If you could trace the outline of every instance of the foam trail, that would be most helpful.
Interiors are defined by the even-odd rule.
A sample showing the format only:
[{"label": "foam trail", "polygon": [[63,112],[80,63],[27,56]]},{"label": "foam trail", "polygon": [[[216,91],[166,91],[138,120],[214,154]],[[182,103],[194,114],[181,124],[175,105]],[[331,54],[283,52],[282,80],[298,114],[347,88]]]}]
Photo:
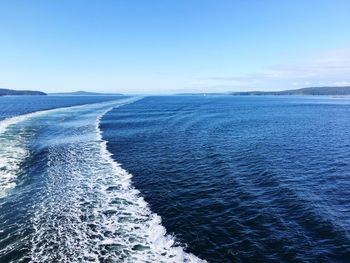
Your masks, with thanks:
[{"label": "foam trail", "polygon": [[29,153],[25,146],[26,138],[28,134],[24,130],[16,129],[14,131],[10,131],[11,127],[19,123],[27,120],[31,118],[37,117],[49,112],[51,111],[41,111],[18,116],[4,119],[5,120],[0,121],[0,198],[5,197],[16,185],[16,179],[18,175],[21,171],[21,163],[28,157]]},{"label": "foam trail", "polygon": [[8,192],[16,186],[16,182],[17,175],[20,171],[20,165],[22,160],[28,156],[28,151],[22,145],[22,141],[20,137],[16,136],[8,136],[5,138],[0,135],[0,199],[6,196]]},{"label": "foam trail", "polygon": [[[166,230],[161,224],[161,218],[152,212],[138,190],[132,186],[131,175],[123,169],[112,158],[102,137],[102,133],[99,127],[102,117],[113,108],[133,102],[138,98],[63,108],[32,113],[4,120],[0,124],[0,143],[2,147],[0,151],[1,163],[5,164],[10,179],[3,184],[10,188],[15,187],[16,178],[24,161],[31,154],[25,142],[35,139],[43,148],[41,173],[35,175],[38,185],[35,191],[35,201],[30,207],[28,224],[21,225],[17,233],[31,233],[18,243],[14,241],[0,251],[4,254],[13,253],[14,248],[24,246],[21,251],[29,251],[18,261],[33,262],[202,262],[202,260],[191,254],[185,252],[183,247],[177,244],[174,237],[166,234]],[[4,175],[1,167],[0,178]]]},{"label": "foam trail", "polygon": [[37,112],[24,115],[8,118],[0,122],[0,198],[5,197],[16,185],[16,179],[18,175],[21,171],[21,163],[28,157],[29,153],[25,145],[26,138],[28,135],[26,131],[19,129],[15,129],[11,132],[11,127],[16,124],[22,122],[31,118],[37,116],[44,114],[44,112]]},{"label": "foam trail", "polygon": [[47,114],[65,110],[76,107],[82,107],[80,106],[73,106],[71,107],[67,107],[55,109],[39,111],[8,118],[0,121],[0,198],[4,197],[9,193],[11,189],[15,188],[16,184],[16,180],[21,171],[21,165],[28,156],[29,154],[28,150],[25,146],[26,140],[29,135],[25,130],[17,128],[11,129],[15,125],[32,119]]},{"label": "foam trail", "polygon": [[[22,124],[33,119],[54,113],[64,112],[68,110],[77,110],[85,108],[92,104],[84,104],[86,105],[72,106],[40,111],[30,113],[4,119],[5,120],[0,121],[0,198],[5,197],[16,185],[16,180],[21,171],[21,165],[29,155],[28,150],[25,145],[30,136],[30,132],[15,126],[19,124]],[[134,102],[141,98],[128,98],[120,100],[119,104],[122,105]],[[116,102],[111,102],[99,103],[95,105],[108,105]]]},{"label": "foam trail", "polygon": [[[6,118],[5,119],[0,121],[0,134],[1,134],[5,133],[8,128],[18,123],[29,120],[33,118],[42,116],[47,114],[69,110],[72,110],[83,109],[90,106],[91,105],[111,105],[116,103],[116,101],[109,101],[105,102],[91,104],[87,104],[75,106],[62,107],[53,109],[38,111],[25,114],[17,116]],[[119,105],[124,105],[135,102],[136,101],[142,99],[142,97],[133,97],[131,98],[122,99],[118,100]]]},{"label": "foam trail", "polygon": [[[97,118],[96,125],[96,129],[97,139],[100,143],[102,157],[111,165],[115,174],[121,178],[121,184],[124,189],[130,192],[129,198],[134,202],[138,203],[143,213],[149,217],[149,224],[146,224],[143,230],[148,243],[149,243],[152,251],[156,252],[157,256],[156,259],[165,262],[207,262],[200,259],[192,254],[184,252],[183,248],[179,246],[176,246],[174,237],[166,234],[166,229],[161,224],[161,217],[156,214],[151,212],[147,203],[140,195],[139,191],[133,188],[131,181],[132,175],[126,171],[111,157],[112,155],[107,148],[107,143],[104,139],[103,141],[102,132],[99,127],[102,117],[114,108],[110,108],[104,112]],[[148,259],[146,258],[139,258],[143,261]]]}]

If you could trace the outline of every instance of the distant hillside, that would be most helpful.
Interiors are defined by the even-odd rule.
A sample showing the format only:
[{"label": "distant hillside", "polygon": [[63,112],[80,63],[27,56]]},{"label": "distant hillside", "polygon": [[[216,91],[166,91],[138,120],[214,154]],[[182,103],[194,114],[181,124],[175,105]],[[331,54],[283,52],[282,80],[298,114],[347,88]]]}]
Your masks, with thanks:
[{"label": "distant hillside", "polygon": [[258,91],[240,92],[233,92],[229,94],[234,95],[350,95],[350,86],[346,86],[342,87],[311,87],[298,89],[281,91],[271,92]]},{"label": "distant hillside", "polygon": [[79,91],[75,91],[77,92],[72,92],[54,93],[50,93],[50,95],[65,96],[88,96],[105,95],[113,95],[115,96],[122,95],[124,94],[116,93],[99,93],[93,92]]},{"label": "distant hillside", "polygon": [[46,93],[38,91],[24,90],[16,90],[4,89],[0,89],[0,96],[11,95],[47,95]]},{"label": "distant hillside", "polygon": [[209,95],[207,96],[211,95],[209,96],[218,95],[228,95],[225,93],[177,93],[173,95],[178,96],[206,96]]}]

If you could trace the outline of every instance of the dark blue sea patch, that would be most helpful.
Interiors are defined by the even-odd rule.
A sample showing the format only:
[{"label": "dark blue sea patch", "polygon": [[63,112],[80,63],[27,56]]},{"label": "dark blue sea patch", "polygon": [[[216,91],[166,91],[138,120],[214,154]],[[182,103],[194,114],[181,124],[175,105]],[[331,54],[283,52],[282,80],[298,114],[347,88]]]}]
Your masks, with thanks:
[{"label": "dark blue sea patch", "polygon": [[110,112],[103,119],[102,128],[104,137],[108,142],[108,148],[118,162],[133,175],[133,183],[141,192],[153,211],[162,216],[164,226],[181,242],[187,245],[189,251],[211,262],[350,262],[350,100],[344,99],[309,97],[288,97],[175,96],[171,97],[150,97]]}]

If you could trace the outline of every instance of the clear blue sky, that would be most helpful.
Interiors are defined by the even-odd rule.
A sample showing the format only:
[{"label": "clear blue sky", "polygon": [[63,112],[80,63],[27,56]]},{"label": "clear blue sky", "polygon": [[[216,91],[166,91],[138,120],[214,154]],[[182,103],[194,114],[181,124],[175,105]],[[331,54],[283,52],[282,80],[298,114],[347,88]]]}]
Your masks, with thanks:
[{"label": "clear blue sky", "polygon": [[49,0],[0,0],[0,87],[18,89],[37,89],[49,92],[78,90],[138,93],[165,93],[202,91],[275,90],[320,85],[350,85],[350,0],[295,0],[291,1],[271,0],[125,0]]}]

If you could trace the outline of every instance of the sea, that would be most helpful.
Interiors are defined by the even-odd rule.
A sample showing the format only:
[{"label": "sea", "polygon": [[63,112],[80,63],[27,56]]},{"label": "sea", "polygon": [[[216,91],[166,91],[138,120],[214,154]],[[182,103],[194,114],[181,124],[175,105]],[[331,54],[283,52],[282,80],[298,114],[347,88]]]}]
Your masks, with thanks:
[{"label": "sea", "polygon": [[0,262],[244,262],[350,262],[350,98],[325,96],[198,96],[0,96]]}]

